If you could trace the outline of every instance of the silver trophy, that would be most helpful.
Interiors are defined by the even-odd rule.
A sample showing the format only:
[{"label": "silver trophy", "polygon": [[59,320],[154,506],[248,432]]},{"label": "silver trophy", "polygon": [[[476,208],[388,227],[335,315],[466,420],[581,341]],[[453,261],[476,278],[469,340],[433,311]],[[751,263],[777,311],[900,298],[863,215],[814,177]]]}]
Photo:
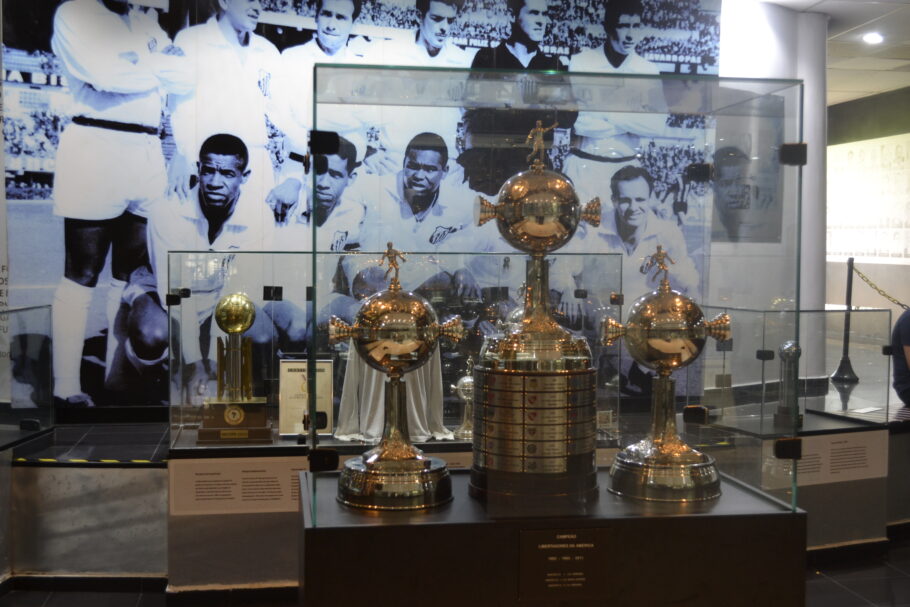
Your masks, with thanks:
[{"label": "silver trophy", "polygon": [[437,346],[438,338],[445,337],[457,341],[464,335],[460,317],[455,317],[439,325],[435,312],[428,302],[420,296],[402,290],[398,279],[399,261],[405,261],[405,257],[388,242],[388,248],[378,265],[388,261],[386,276],[393,274],[388,288],[364,299],[352,326],[333,316],[329,322],[329,338],[332,343],[352,338],[356,350],[368,365],[387,374],[389,378],[385,390],[385,419],[382,437],[378,445],[362,455],[346,461],[339,480],[338,500],[351,506],[377,510],[405,510],[429,508],[452,500],[451,480],[445,462],[438,458],[428,457],[410,443],[407,416],[406,392],[402,375],[425,364]]},{"label": "silver trophy", "polygon": [[557,323],[550,310],[549,263],[545,256],[569,242],[581,220],[598,226],[600,217],[600,201],[596,199],[582,207],[571,182],[564,175],[546,169],[538,156],[531,168],[510,178],[501,186],[497,204],[479,199],[477,225],[495,220],[502,238],[518,249],[528,253],[523,309],[514,321],[503,325],[502,332],[486,336],[474,372],[473,465],[469,490],[472,496],[482,499],[516,499],[525,504],[584,502],[597,495],[595,455],[596,437],[595,371],[589,346],[584,339],[572,335]]},{"label": "silver trophy", "polygon": [[462,420],[460,426],[453,431],[454,437],[459,440],[472,440],[473,434],[473,415],[474,381],[473,374],[474,364],[473,357],[468,356],[465,366],[465,374],[457,380],[456,384],[450,386],[463,404]]},{"label": "silver trophy", "polygon": [[723,342],[731,337],[730,317],[722,313],[708,322],[699,307],[688,297],[670,287],[667,262],[674,263],[659,244],[656,251],[641,268],[644,273],[654,270],[664,273],[658,289],[640,297],[632,305],[625,326],[608,317],[603,324],[603,342],[608,346],[621,337],[634,361],[658,373],[652,380],[652,416],[650,433],[645,439],[627,447],[616,455],[610,471],[612,493],[653,501],[684,502],[712,499],[720,496],[720,478],[713,458],[694,449],[681,440],[677,432],[675,406],[675,382],[670,376],[672,372],[692,363],[700,354],[709,336]]}]

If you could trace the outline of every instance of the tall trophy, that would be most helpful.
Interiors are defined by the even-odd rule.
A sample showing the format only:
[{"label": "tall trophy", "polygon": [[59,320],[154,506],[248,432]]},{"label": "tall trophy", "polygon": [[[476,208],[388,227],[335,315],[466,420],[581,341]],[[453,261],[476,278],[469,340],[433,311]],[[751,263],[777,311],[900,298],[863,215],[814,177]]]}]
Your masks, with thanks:
[{"label": "tall trophy", "polygon": [[730,316],[721,314],[708,322],[699,307],[689,298],[670,287],[667,261],[673,262],[659,244],[657,250],[642,266],[643,274],[653,270],[664,273],[658,289],[636,299],[631,306],[625,327],[611,318],[605,320],[602,328],[604,345],[610,345],[620,338],[624,338],[626,347],[634,361],[658,373],[652,380],[652,416],[650,433],[646,438],[625,448],[616,455],[610,471],[612,493],[651,501],[686,502],[712,499],[720,496],[720,480],[713,457],[695,450],[681,440],[677,432],[675,406],[675,381],[670,376],[672,372],[690,364],[701,354],[708,336],[726,342],[731,336]]},{"label": "tall trophy", "polygon": [[222,297],[217,303],[214,314],[216,323],[227,338],[217,337],[217,398],[204,400],[202,415],[202,422],[198,432],[197,443],[203,444],[226,443],[254,443],[271,442],[271,428],[266,409],[265,398],[253,396],[252,379],[252,346],[251,339],[242,335],[253,325],[256,313],[254,304],[245,293],[235,293]]},{"label": "tall trophy", "polygon": [[474,364],[473,357],[469,356],[465,365],[465,375],[459,378],[456,383],[452,388],[462,403],[463,407],[461,424],[453,432],[454,437],[459,440],[472,440],[473,434],[473,424],[474,384],[473,372]]},{"label": "tall trophy", "polygon": [[483,501],[543,507],[586,503],[597,495],[595,454],[596,438],[595,371],[587,342],[563,329],[551,315],[548,262],[545,256],[566,244],[574,234],[581,220],[599,226],[600,202],[596,198],[582,208],[572,183],[564,175],[544,168],[541,147],[532,151],[539,154],[529,169],[510,177],[500,188],[497,204],[479,198],[477,225],[495,220],[500,234],[511,245],[528,254],[522,313],[484,340],[474,372],[473,464],[469,492]]},{"label": "tall trophy", "polygon": [[405,261],[404,256],[390,242],[378,265],[388,261],[387,278],[393,274],[388,288],[372,295],[364,300],[351,326],[333,315],[329,322],[329,340],[333,343],[349,339],[368,365],[387,374],[389,379],[385,387],[385,414],[382,438],[376,447],[346,462],[339,479],[338,501],[354,507],[377,510],[404,510],[421,509],[440,505],[452,499],[451,481],[445,462],[439,458],[428,457],[410,443],[407,416],[406,390],[402,376],[427,362],[442,336],[458,341],[464,332],[460,318],[456,316],[440,325],[434,310],[424,298],[402,290],[399,280],[399,261]]}]

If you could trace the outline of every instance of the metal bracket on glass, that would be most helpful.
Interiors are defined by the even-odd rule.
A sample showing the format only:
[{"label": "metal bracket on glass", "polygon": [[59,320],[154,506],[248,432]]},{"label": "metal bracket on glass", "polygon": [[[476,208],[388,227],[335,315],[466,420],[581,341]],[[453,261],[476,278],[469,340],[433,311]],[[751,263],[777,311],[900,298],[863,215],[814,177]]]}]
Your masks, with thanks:
[{"label": "metal bracket on glass", "polygon": [[798,166],[805,166],[807,163],[807,143],[791,143],[789,144],[782,144],[779,151],[779,161],[781,165]]},{"label": "metal bracket on glass", "polygon": [[339,465],[339,454],[337,450],[331,449],[317,449],[311,449],[308,454],[309,468],[310,472],[320,472],[336,470]]},{"label": "metal bracket on glass", "polygon": [[756,359],[760,361],[771,361],[775,359],[775,354],[773,350],[767,349],[760,349],[756,351]]},{"label": "metal bracket on glass", "polygon": [[774,456],[778,459],[784,459],[799,460],[802,456],[802,442],[800,437],[783,437],[776,440],[774,444]]},{"label": "metal bracket on glass", "polygon": [[305,301],[310,302],[314,300],[313,287],[309,286],[307,286],[305,290]]},{"label": "metal bracket on glass", "polygon": [[180,300],[182,299],[189,298],[191,294],[191,290],[188,288],[182,288],[178,289],[174,289],[165,295],[165,306],[176,306],[180,305]]},{"label": "metal bracket on glass", "polygon": [[691,405],[685,407],[683,410],[683,419],[684,423],[689,424],[707,425],[713,421],[716,416],[716,412],[713,408],[702,405]]},{"label": "metal bracket on glass", "polygon": [[733,338],[722,341],[715,341],[715,347],[716,351],[721,352],[733,352]]},{"label": "metal bracket on glass", "polygon": [[311,130],[310,133],[309,147],[312,154],[317,155],[328,155],[337,153],[340,146],[339,133],[332,131]]},{"label": "metal bracket on glass", "polygon": [[624,295],[621,293],[611,293],[610,298],[610,305],[624,305]]},{"label": "metal bracket on glass", "polygon": [[705,183],[711,180],[713,173],[713,165],[710,163],[691,163],[685,169],[685,178],[691,182]]},{"label": "metal bracket on glass", "polygon": [[882,346],[882,355],[887,356],[891,356],[893,353],[893,349],[891,344],[887,344]]},{"label": "metal bracket on glass", "polygon": [[588,296],[588,291],[585,289],[575,289],[574,292],[574,297],[577,299],[586,299]]},{"label": "metal bracket on glass", "polygon": [[283,297],[283,287],[279,286],[263,286],[263,301],[282,301]]}]

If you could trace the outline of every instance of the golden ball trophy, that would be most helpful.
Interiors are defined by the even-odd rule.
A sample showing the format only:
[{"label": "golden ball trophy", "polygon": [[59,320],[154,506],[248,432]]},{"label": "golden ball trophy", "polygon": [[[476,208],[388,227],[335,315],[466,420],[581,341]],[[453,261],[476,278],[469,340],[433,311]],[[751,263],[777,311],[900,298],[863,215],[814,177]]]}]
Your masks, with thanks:
[{"label": "golden ball trophy", "polygon": [[731,323],[728,314],[721,314],[708,322],[699,307],[689,298],[670,287],[667,261],[673,262],[659,244],[657,250],[642,266],[642,273],[653,271],[664,274],[658,289],[640,297],[632,303],[625,327],[611,318],[605,320],[602,327],[604,344],[609,345],[621,337],[634,361],[658,373],[652,380],[652,413],[650,433],[646,438],[621,450],[616,456],[610,470],[612,493],[650,501],[685,502],[713,499],[720,495],[720,479],[713,457],[691,448],[677,434],[675,403],[675,381],[670,376],[672,372],[690,364],[701,354],[708,336],[726,342],[731,336]]},{"label": "golden ball trophy", "polygon": [[542,147],[536,145],[532,153],[539,154],[529,169],[510,177],[499,190],[498,204],[479,198],[477,225],[495,220],[500,233],[510,245],[528,254],[522,311],[498,333],[486,336],[474,372],[473,465],[469,490],[472,496],[487,502],[547,508],[586,503],[597,496],[596,459],[596,373],[587,341],[564,330],[553,317],[550,306],[549,263],[545,256],[568,243],[582,220],[599,226],[600,202],[596,198],[583,207],[570,180],[561,174],[544,168]]},{"label": "golden ball trophy", "polygon": [[226,338],[217,337],[217,398],[204,400],[201,424],[196,441],[201,444],[234,443],[271,443],[271,428],[266,409],[265,398],[253,396],[252,379],[252,340],[241,336],[253,325],[256,313],[254,304],[245,293],[235,293],[222,297],[217,303],[214,314],[216,325],[226,333]]},{"label": "golden ball trophy", "polygon": [[406,391],[402,375],[427,363],[442,336],[455,341],[462,339],[464,331],[460,318],[456,316],[440,325],[434,310],[424,298],[402,290],[399,280],[399,260],[405,261],[405,257],[390,242],[378,265],[388,261],[386,276],[393,275],[387,289],[374,294],[364,300],[351,326],[333,315],[329,322],[329,340],[333,343],[351,339],[357,351],[368,365],[387,374],[389,379],[385,387],[385,409],[383,433],[378,445],[361,456],[346,461],[340,476],[337,499],[346,505],[373,510],[408,510],[428,508],[446,503],[452,499],[451,477],[443,459],[426,456],[410,443],[407,413]]}]

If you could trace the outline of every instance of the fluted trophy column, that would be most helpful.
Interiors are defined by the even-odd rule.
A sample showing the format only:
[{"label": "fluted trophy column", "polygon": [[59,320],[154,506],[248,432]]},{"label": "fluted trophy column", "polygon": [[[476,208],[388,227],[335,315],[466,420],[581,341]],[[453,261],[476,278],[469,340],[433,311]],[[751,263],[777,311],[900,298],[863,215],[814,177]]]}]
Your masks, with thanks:
[{"label": "fluted trophy column", "polygon": [[405,510],[429,508],[452,500],[451,480],[445,462],[439,458],[426,456],[410,442],[407,418],[407,404],[403,375],[425,364],[437,346],[439,338],[444,337],[457,341],[464,335],[461,320],[457,316],[441,324],[429,303],[420,296],[402,290],[399,280],[399,263],[407,260],[389,241],[387,250],[379,262],[380,267],[388,260],[387,278],[392,274],[388,288],[365,299],[351,326],[335,316],[329,320],[329,340],[334,343],[351,339],[358,352],[368,365],[387,374],[389,378],[385,390],[385,410],[383,434],[379,444],[360,456],[347,461],[340,475],[337,499],[342,503],[359,508],[378,510]]},{"label": "fluted trophy column", "polygon": [[518,173],[503,184],[498,196],[498,205],[480,198],[478,208],[478,225],[495,220],[501,236],[514,247],[528,254],[522,314],[502,332],[486,336],[474,372],[474,408],[473,463],[469,493],[482,500],[510,501],[517,506],[578,504],[597,497],[595,450],[596,434],[595,371],[587,342],[562,328],[551,314],[549,294],[549,263],[545,256],[569,242],[581,220],[598,226],[601,205],[596,198],[583,207],[570,181],[562,174],[545,169],[538,157],[529,170]]},{"label": "fluted trophy column", "polygon": [[713,458],[688,446],[677,434],[675,402],[675,382],[670,376],[672,372],[690,364],[700,355],[708,336],[723,342],[731,337],[730,317],[724,313],[709,322],[705,319],[701,310],[692,300],[670,287],[668,262],[673,262],[659,244],[657,250],[643,266],[642,271],[647,272],[655,268],[663,277],[657,290],[640,297],[632,304],[625,327],[609,317],[605,320],[602,329],[604,344],[610,345],[621,337],[634,361],[658,373],[652,380],[652,420],[650,433],[645,439],[627,447],[616,455],[610,471],[612,493],[652,501],[686,502],[712,499],[720,496],[720,478]]}]

